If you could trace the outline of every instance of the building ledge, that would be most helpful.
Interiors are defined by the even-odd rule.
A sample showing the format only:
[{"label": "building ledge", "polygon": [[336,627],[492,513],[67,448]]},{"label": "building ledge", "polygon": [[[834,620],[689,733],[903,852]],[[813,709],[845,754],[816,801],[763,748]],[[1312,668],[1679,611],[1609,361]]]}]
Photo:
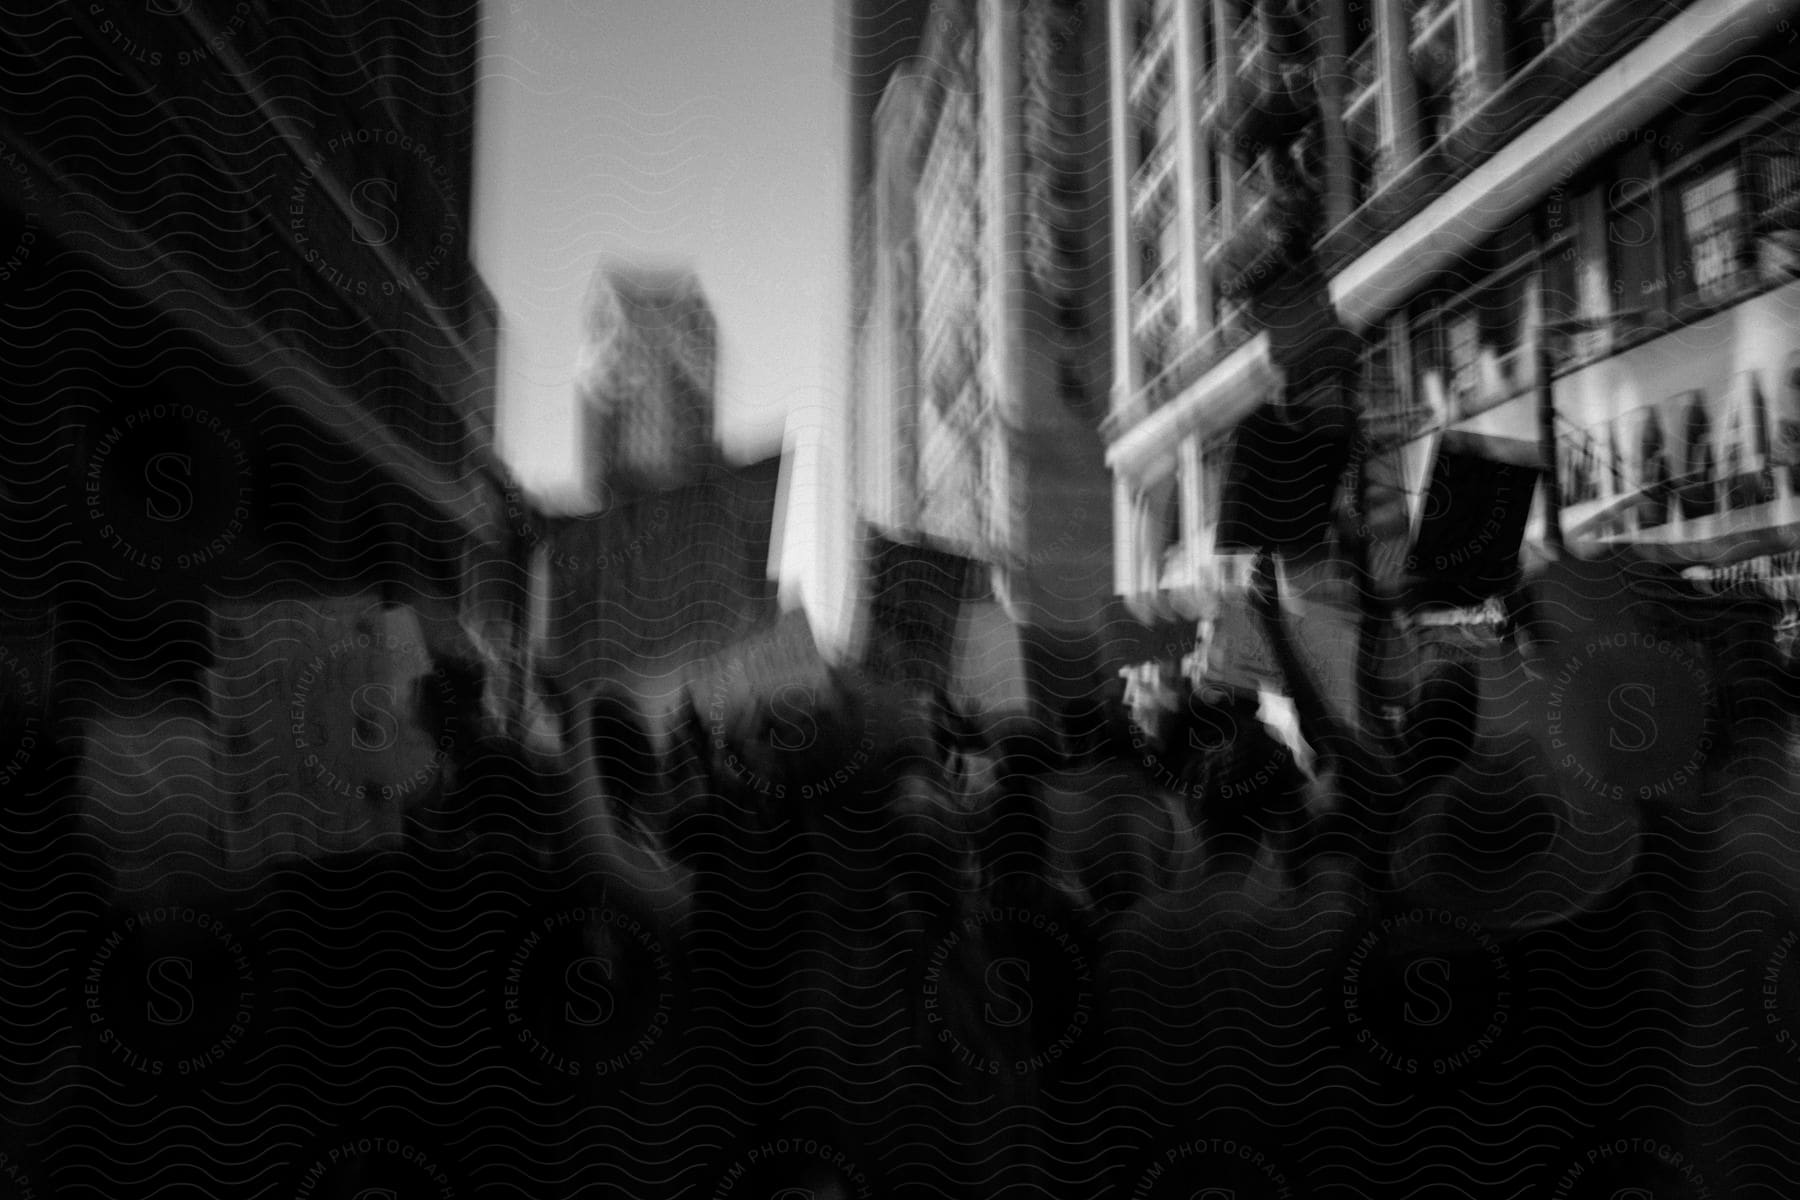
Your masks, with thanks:
[{"label": "building ledge", "polygon": [[1205,436],[1230,428],[1280,389],[1286,376],[1271,358],[1269,336],[1265,330],[1238,348],[1169,402],[1121,434],[1106,451],[1107,468],[1141,487],[1156,483],[1175,469],[1178,444],[1189,435]]},{"label": "building ledge", "polygon": [[[1762,555],[1778,554],[1800,548],[1800,498],[1789,497],[1744,509],[1685,519],[1615,537],[1580,537],[1586,544],[1626,548],[1651,561],[1682,567],[1719,565]],[[1541,524],[1534,526],[1530,533],[1541,540]],[[1635,502],[1643,497],[1633,496],[1620,499]],[[1592,517],[1586,524],[1591,528],[1598,520]]]},{"label": "building ledge", "polygon": [[1394,232],[1344,268],[1330,283],[1331,296],[1345,325],[1361,331],[1406,300],[1418,286],[1533,205],[1546,192],[1618,143],[1620,132],[1634,129],[1707,79],[1727,67],[1751,44],[1800,7],[1791,0],[1699,0],[1597,76],[1561,105]]}]

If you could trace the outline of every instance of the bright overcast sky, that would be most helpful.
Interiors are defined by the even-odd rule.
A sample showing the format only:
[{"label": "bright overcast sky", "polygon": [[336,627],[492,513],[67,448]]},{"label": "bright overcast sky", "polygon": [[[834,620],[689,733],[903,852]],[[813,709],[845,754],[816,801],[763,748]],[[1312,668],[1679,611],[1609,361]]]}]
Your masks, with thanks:
[{"label": "bright overcast sky", "polygon": [[[572,383],[581,301],[596,262],[605,256],[686,262],[696,270],[720,325],[719,431],[728,452],[740,458],[778,451],[788,422],[813,447],[843,392],[843,243],[848,220],[842,169],[846,143],[844,86],[836,69],[835,3],[815,0],[486,0],[476,155],[475,256],[504,314],[499,449],[529,488],[562,491],[576,478]],[[813,453],[802,453],[801,507],[815,490]],[[808,529],[789,528],[789,539],[811,537]]]}]

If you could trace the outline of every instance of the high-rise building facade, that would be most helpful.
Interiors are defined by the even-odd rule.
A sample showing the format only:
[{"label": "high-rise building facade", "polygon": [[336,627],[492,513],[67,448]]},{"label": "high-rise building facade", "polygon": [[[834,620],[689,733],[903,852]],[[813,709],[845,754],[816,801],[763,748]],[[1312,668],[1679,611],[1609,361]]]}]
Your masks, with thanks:
[{"label": "high-rise building facade", "polygon": [[860,131],[866,169],[856,205],[852,435],[863,521],[888,544],[926,544],[978,563],[982,590],[1015,629],[1044,629],[1092,660],[1110,593],[1111,504],[1098,427],[1108,390],[1105,57],[1102,29],[1084,4],[971,0],[932,7],[906,60],[893,68]]},{"label": "high-rise building facade", "polygon": [[1587,555],[1615,545],[1704,574],[1745,559],[1737,574],[1792,574],[1763,555],[1792,545],[1796,517],[1792,337],[1796,304],[1796,54],[1792,3],[1438,0],[1334,0],[1310,9],[1241,0],[1122,0],[1109,6],[1115,316],[1108,460],[1115,474],[1117,587],[1139,607],[1213,616],[1252,549],[1277,544],[1300,566],[1317,562],[1323,596],[1346,556],[1362,555],[1374,586],[1404,600],[1464,606],[1506,592],[1534,546],[1561,542]]},{"label": "high-rise building facade", "polygon": [[[411,758],[376,754],[372,720],[409,721],[402,701],[443,653],[505,661],[521,624],[524,576],[493,439],[498,312],[469,255],[477,13],[367,12],[339,2],[306,9],[197,0],[173,6],[41,6],[0,34],[0,61],[14,86],[0,128],[7,172],[0,188],[0,362],[9,385],[0,412],[0,467],[6,511],[0,625],[29,635],[28,693],[52,703],[58,735],[38,738],[34,767],[70,746],[85,747],[90,816],[125,887],[181,879],[184,869],[252,864],[271,854],[358,846],[395,836],[434,765],[429,737]],[[349,696],[393,697],[392,712],[352,717]],[[133,821],[118,821],[119,795],[130,795]],[[491,698],[517,683],[494,676]]]},{"label": "high-rise building facade", "polygon": [[602,263],[591,285],[584,313],[584,338],[576,375],[585,476],[590,495],[604,507],[610,498],[641,490],[677,487],[692,480],[713,463],[717,322],[692,272]]},{"label": "high-rise building facade", "polygon": [[[354,35],[251,6],[193,2],[124,15],[69,8],[0,42],[13,75],[46,83],[7,111],[8,185],[0,194],[6,284],[44,334],[8,336],[10,446],[67,444],[69,474],[7,472],[18,501],[55,529],[66,506],[84,552],[66,547],[59,560],[108,564],[120,589],[202,590],[269,564],[248,551],[276,545],[288,577],[379,578],[410,592],[460,594],[463,551],[478,557],[504,542],[501,469],[492,449],[498,309],[468,257],[476,17],[383,19]],[[244,484],[220,503],[179,503],[154,491],[158,480],[212,502],[219,486]],[[92,521],[75,481],[93,479],[108,519]],[[172,186],[154,197],[138,190],[147,170],[167,175]]]}]

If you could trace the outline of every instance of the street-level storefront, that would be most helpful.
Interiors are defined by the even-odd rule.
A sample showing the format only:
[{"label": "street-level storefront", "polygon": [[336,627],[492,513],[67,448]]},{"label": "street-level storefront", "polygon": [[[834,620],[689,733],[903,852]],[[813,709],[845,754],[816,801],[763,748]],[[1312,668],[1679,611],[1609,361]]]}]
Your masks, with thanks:
[{"label": "street-level storefront", "polygon": [[[1800,547],[1800,339],[1793,333],[1800,310],[1800,282],[1751,299],[1554,380],[1563,535],[1574,550],[1627,546],[1650,558],[1683,566],[1717,567]],[[1527,394],[1452,427],[1487,441],[1535,445],[1538,419],[1535,398]],[[1543,536],[1541,515],[1532,539]]]}]

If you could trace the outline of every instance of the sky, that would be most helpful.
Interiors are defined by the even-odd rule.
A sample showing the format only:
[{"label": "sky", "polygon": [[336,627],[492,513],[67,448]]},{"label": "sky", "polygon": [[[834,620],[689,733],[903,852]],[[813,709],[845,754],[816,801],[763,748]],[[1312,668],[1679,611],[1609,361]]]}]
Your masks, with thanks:
[{"label": "sky", "polygon": [[835,512],[845,368],[846,106],[837,57],[834,2],[814,0],[486,0],[477,108],[474,256],[503,313],[498,448],[528,489],[555,503],[576,489],[573,376],[582,301],[597,262],[608,257],[693,267],[713,307],[720,329],[718,428],[726,453],[741,460],[779,452],[786,437],[794,459],[783,571],[794,588],[834,571],[818,514]]}]

